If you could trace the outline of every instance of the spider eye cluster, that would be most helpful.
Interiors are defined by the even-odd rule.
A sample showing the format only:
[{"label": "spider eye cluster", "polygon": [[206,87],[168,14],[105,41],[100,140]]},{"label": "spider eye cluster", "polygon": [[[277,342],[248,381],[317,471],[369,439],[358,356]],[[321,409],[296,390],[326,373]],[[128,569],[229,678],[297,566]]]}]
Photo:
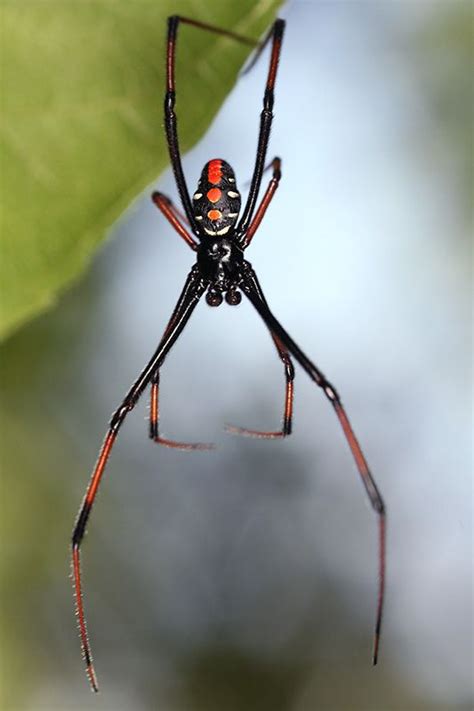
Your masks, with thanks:
[{"label": "spider eye cluster", "polygon": [[238,217],[241,206],[241,197],[236,185],[235,175],[231,166],[225,161],[221,159],[213,159],[204,166],[197,188],[193,196],[193,214],[198,224],[202,229],[204,233],[213,237],[226,235],[235,223]]}]

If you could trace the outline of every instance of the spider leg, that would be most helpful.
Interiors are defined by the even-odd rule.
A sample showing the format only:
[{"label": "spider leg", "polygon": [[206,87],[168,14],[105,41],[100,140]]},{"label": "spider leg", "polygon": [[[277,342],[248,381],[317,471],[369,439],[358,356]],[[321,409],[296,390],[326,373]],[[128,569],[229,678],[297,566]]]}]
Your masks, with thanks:
[{"label": "spider leg", "polygon": [[[275,439],[284,437],[290,435],[292,430],[293,401],[294,391],[294,387],[293,383],[295,374],[294,367],[288,349],[284,346],[279,338],[270,330],[271,335],[278,352],[278,354],[284,365],[285,378],[286,382],[283,419],[282,428],[277,431],[261,431],[229,425],[225,426],[226,431],[232,434],[238,434],[265,439]],[[255,285],[259,298],[267,305],[265,297],[258,282],[256,280]]]},{"label": "spider leg", "polygon": [[170,322],[154,354],[129,391],[121,404],[112,416],[110,424],[75,524],[72,537],[72,564],[76,610],[83,654],[86,666],[86,671],[93,691],[98,691],[97,679],[92,659],[91,649],[88,637],[84,607],[81,578],[80,549],[86,527],[107,462],[120,428],[128,413],[132,410],[156,371],[161,365],[170,349],[183,330],[206,287],[206,283],[199,275],[197,268],[193,267],[188,277]]},{"label": "spider leg", "polygon": [[190,227],[189,222],[187,218],[183,212],[168,198],[169,199],[171,204],[170,206],[173,212],[178,219],[185,225],[189,228]]},{"label": "spider leg", "polygon": [[278,187],[281,179],[281,158],[275,157],[267,168],[272,167],[273,171],[272,177],[267,187],[266,191],[258,208],[245,234],[240,243],[244,250],[248,247],[266,212],[267,209]]},{"label": "spider leg", "polygon": [[262,292],[255,273],[248,263],[246,263],[246,275],[240,287],[254,306],[273,335],[277,337],[304,369],[312,380],[320,387],[333,406],[349,446],[372,507],[378,518],[379,540],[379,564],[377,605],[373,652],[373,665],[377,663],[383,612],[385,583],[386,535],[386,516],[384,502],[371,473],[364,455],[356,437],[337,391],[318,368],[301,350],[274,316],[262,296]]},{"label": "spider leg", "polygon": [[272,45],[270,64],[263,100],[263,109],[260,115],[260,124],[257,148],[257,154],[248,197],[244,210],[237,229],[238,235],[244,235],[248,230],[252,217],[260,188],[265,165],[265,161],[273,117],[274,89],[283,36],[285,25],[284,19],[277,19],[272,28],[270,34]]},{"label": "spider leg", "polygon": [[160,210],[176,231],[194,252],[198,249],[198,244],[188,232],[182,222],[189,224],[186,217],[185,217],[167,196],[160,192],[156,191],[152,195],[152,199],[154,203]]},{"label": "spider leg", "polygon": [[286,382],[283,419],[282,428],[276,431],[262,431],[226,424],[225,429],[228,433],[253,437],[263,439],[276,439],[285,437],[291,434],[292,430],[293,399],[294,393],[294,367],[289,352],[275,335],[271,333],[272,338],[278,351],[278,354],[284,365],[285,378]]},{"label": "spider leg", "polygon": [[159,387],[160,375],[158,369],[152,377],[151,386],[150,415],[150,420],[149,437],[156,443],[171,448],[183,450],[207,450],[214,449],[215,445],[211,443],[190,443],[180,442],[164,438],[159,435]]},{"label": "spider leg", "polygon": [[[260,48],[260,44],[258,40],[249,37],[217,26],[196,20],[195,19],[183,16],[175,16],[169,18],[169,21],[176,21],[176,24],[181,23],[186,24],[217,34],[233,39],[243,44],[253,47]],[[263,42],[266,44],[269,38],[268,38]]]},{"label": "spider leg", "polygon": [[241,77],[245,75],[251,71],[259,59],[262,53],[272,38],[274,29],[273,25],[270,30],[267,34],[263,41],[260,42],[256,48],[256,50],[248,64],[241,73]]},{"label": "spider leg", "polygon": [[[185,450],[205,450],[214,449],[216,445],[209,443],[185,443],[163,438],[159,436],[159,395],[160,369],[157,368],[151,379],[150,413],[149,434],[150,438],[157,443],[167,447]],[[182,298],[177,303],[169,322],[165,330],[163,339],[169,331],[173,329],[176,321],[179,316]]]}]

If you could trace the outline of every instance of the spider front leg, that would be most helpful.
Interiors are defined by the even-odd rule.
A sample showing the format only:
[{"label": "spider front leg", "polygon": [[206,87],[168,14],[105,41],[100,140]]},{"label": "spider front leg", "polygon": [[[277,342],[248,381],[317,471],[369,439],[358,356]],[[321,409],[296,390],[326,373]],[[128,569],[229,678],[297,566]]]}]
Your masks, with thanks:
[{"label": "spider front leg", "polygon": [[82,650],[86,666],[86,672],[93,691],[98,692],[97,679],[92,659],[91,649],[88,636],[82,591],[80,551],[86,528],[105,468],[119,431],[127,415],[135,406],[144,390],[163,362],[170,349],[180,335],[207,286],[206,282],[201,278],[195,266],[189,274],[177,305],[157,349],[151,359],[131,388],[122,403],[112,416],[110,424],[75,524],[72,537],[72,567],[74,583],[76,614],[78,621]]},{"label": "spider front leg", "polygon": [[265,160],[273,118],[274,92],[276,78],[282,43],[285,26],[285,20],[277,19],[272,27],[268,40],[272,43],[270,63],[263,101],[263,108],[260,115],[260,124],[257,147],[257,153],[247,201],[237,228],[238,234],[245,235],[249,229],[257,200],[265,165]]},{"label": "spider front leg", "polygon": [[326,397],[332,405],[343,431],[371,505],[378,518],[379,548],[378,571],[378,588],[376,617],[373,647],[373,665],[377,664],[383,612],[385,587],[386,533],[386,515],[384,502],[376,484],[337,391],[312,361],[307,357],[277,320],[269,309],[254,271],[246,261],[246,275],[240,286],[255,308],[272,334],[276,336],[303,368],[309,376],[323,391]]},{"label": "spider front leg", "polygon": [[272,177],[270,181],[260,204],[249,226],[240,241],[241,246],[244,250],[249,246],[252,239],[259,226],[278,187],[282,176],[281,169],[281,159],[276,156],[265,170],[271,167],[273,172]]}]

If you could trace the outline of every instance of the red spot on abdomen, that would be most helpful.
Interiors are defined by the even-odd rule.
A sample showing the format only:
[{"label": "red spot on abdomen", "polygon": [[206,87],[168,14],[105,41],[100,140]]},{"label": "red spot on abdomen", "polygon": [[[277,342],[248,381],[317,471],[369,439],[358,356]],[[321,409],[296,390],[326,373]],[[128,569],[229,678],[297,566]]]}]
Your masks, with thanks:
[{"label": "red spot on abdomen", "polygon": [[208,218],[212,221],[216,221],[222,218],[222,214],[219,210],[213,209],[214,210],[210,210],[207,214]]},{"label": "red spot on abdomen", "polygon": [[222,163],[220,159],[214,159],[209,162],[208,167],[208,182],[215,185],[219,184],[221,180],[222,176]]},{"label": "red spot on abdomen", "polygon": [[220,189],[218,188],[211,188],[207,193],[207,197],[210,202],[215,203],[221,198],[222,193]]}]

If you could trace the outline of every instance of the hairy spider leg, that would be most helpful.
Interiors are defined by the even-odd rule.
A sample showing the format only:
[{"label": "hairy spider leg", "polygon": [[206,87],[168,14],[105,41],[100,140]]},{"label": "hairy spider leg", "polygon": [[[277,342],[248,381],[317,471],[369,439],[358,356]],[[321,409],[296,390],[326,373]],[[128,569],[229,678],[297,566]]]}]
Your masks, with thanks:
[{"label": "hairy spider leg", "polygon": [[247,231],[252,218],[258,196],[265,167],[265,161],[273,118],[274,90],[284,31],[285,23],[283,19],[276,19],[271,32],[272,46],[269,70],[264,95],[263,108],[260,115],[260,123],[256,159],[248,197],[243,213],[237,228],[237,233],[242,238]]},{"label": "hairy spider leg", "polygon": [[82,590],[80,556],[80,550],[86,527],[108,459],[120,428],[128,413],[132,410],[156,371],[161,365],[170,349],[184,328],[203,293],[207,285],[200,275],[197,268],[193,267],[187,279],[172,318],[154,354],[113,415],[103,444],[75,524],[72,537],[72,563],[76,608],[82,649],[88,677],[93,691],[98,692],[98,683],[93,663],[90,643],[88,637]]},{"label": "hairy spider leg", "polygon": [[226,424],[225,429],[228,433],[232,434],[248,436],[263,439],[274,439],[283,438],[291,434],[292,430],[293,403],[294,397],[294,379],[295,373],[293,364],[289,353],[278,338],[270,330],[270,334],[276,346],[278,354],[284,365],[285,384],[285,393],[282,426],[280,430],[272,431],[264,431]]},{"label": "hairy spider leg", "polygon": [[152,377],[151,383],[150,416],[149,437],[156,443],[168,447],[185,451],[206,450],[210,450],[215,448],[214,443],[202,443],[198,442],[194,443],[181,442],[159,436],[159,389],[160,377],[159,368]]},{"label": "hairy spider leg", "polygon": [[[278,354],[284,365],[285,383],[286,381],[283,420],[281,431],[262,431],[229,425],[225,426],[226,431],[232,434],[237,434],[266,439],[275,439],[284,437],[290,435],[292,431],[293,401],[294,397],[294,384],[295,370],[288,350],[283,344],[280,338],[270,329],[269,330],[278,352]],[[261,300],[268,306],[264,295],[257,280],[255,280],[255,287]]]},{"label": "hairy spider leg", "polygon": [[[151,381],[150,412],[150,417],[149,436],[155,442],[167,447],[183,450],[207,450],[215,448],[212,443],[186,443],[160,437],[158,425],[159,421],[159,380],[160,382],[159,370],[157,370]],[[197,250],[198,244],[187,231],[181,222],[187,222],[185,217],[173,203],[171,199],[162,193],[155,191],[152,195],[152,199],[154,203],[161,211],[175,230],[184,240],[193,251]],[[173,314],[164,335],[173,327],[173,320],[177,314]]]},{"label": "hairy spider leg", "polygon": [[385,583],[386,531],[386,515],[384,502],[375,482],[336,389],[316,366],[301,350],[274,316],[262,296],[262,291],[254,271],[247,262],[247,274],[242,283],[241,288],[258,312],[269,330],[278,337],[283,344],[304,369],[312,380],[320,387],[333,406],[349,446],[372,507],[378,518],[379,540],[379,557],[378,588],[376,617],[373,650],[373,665],[377,663],[383,612]]},{"label": "hairy spider leg", "polygon": [[241,245],[244,250],[249,246],[254,235],[263,219],[269,205],[275,194],[282,176],[281,169],[281,158],[275,157],[269,167],[272,167],[273,171],[272,177],[267,187],[266,191],[258,208],[245,234],[241,240]]},{"label": "hairy spider leg", "polygon": [[[284,364],[286,385],[282,429],[277,431],[262,431],[229,425],[225,426],[226,431],[232,434],[240,434],[260,438],[272,439],[284,437],[291,434],[292,428],[293,399],[294,395],[294,368],[288,351],[277,337],[270,331],[280,358]],[[282,176],[281,169],[281,160],[278,156],[264,169],[272,168],[273,174],[260,204],[241,242],[242,249],[246,249],[250,244],[253,236],[258,228],[277,189]],[[260,290],[260,297],[265,300],[264,294]]]}]

